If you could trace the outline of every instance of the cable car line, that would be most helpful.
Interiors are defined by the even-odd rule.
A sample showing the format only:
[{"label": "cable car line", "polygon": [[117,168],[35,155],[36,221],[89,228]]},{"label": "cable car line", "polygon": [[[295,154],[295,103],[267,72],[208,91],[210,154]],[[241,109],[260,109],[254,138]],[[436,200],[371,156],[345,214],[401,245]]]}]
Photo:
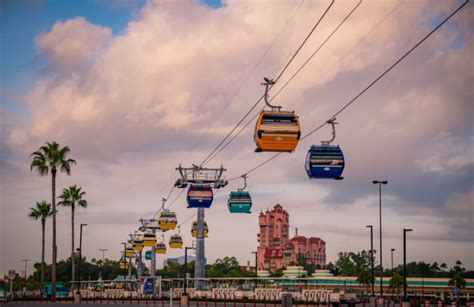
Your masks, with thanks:
[{"label": "cable car line", "polygon": [[[453,16],[463,8],[470,0],[465,0],[465,2],[461,5],[447,17],[441,22],[431,31],[426,35],[416,44],[406,52],[396,61],[391,65],[368,85],[353,98],[335,113],[326,121],[311,131],[301,138],[301,141],[307,138],[326,125],[328,121],[336,117],[343,112],[360,97],[402,61],[425,41],[440,28]],[[253,172],[257,169],[263,166],[279,156],[282,153],[280,152],[259,164],[253,168],[243,174],[247,175]],[[228,181],[236,180],[243,175],[229,179]]]},{"label": "cable car line", "polygon": [[[333,30],[326,38],[318,47],[313,53],[300,67],[280,89],[271,97],[269,101],[272,102],[286,87],[295,77],[314,57],[329,40],[339,29],[349,18],[360,5],[363,2],[360,0],[353,8],[337,26]],[[250,123],[252,123],[259,114],[264,108],[262,108],[257,114],[253,116],[251,120],[245,125],[235,134],[232,137],[229,141],[219,148],[219,150],[217,151],[204,162],[207,163],[213,159],[238,136],[241,132],[247,128]],[[263,98],[266,97],[264,93]]]},{"label": "cable car line", "polygon": [[[324,18],[336,0],[332,0],[331,4],[327,8],[318,20],[304,40],[290,59],[283,69],[279,74],[275,80],[277,82],[292,62],[296,56],[302,48],[318,26]],[[243,117],[230,131],[219,143],[211,152],[200,164],[201,167],[207,162],[208,158],[212,156],[219,148],[230,136],[255,108],[262,100],[265,96],[263,94],[256,102],[247,112]]]},{"label": "cable car line", "polygon": [[224,112],[243,87],[250,77],[261,63],[266,56],[284,31],[290,22],[296,14],[305,0],[301,0],[297,7],[292,12],[282,28],[269,45],[266,50],[253,67],[240,85],[236,90],[231,96],[229,100],[226,103],[223,109],[219,113],[212,123],[201,136],[191,150],[193,150],[200,144],[202,140],[213,127]]}]

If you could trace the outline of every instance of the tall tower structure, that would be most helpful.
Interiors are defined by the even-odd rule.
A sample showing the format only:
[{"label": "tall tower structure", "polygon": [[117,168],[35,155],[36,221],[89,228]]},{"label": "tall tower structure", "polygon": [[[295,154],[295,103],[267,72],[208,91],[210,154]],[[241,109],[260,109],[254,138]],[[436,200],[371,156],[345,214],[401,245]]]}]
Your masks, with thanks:
[{"label": "tall tower structure", "polygon": [[289,215],[280,204],[276,204],[271,211],[267,210],[265,213],[261,212],[259,216],[259,222],[260,230],[258,237],[259,244],[258,249],[257,262],[259,270],[263,269],[270,270],[281,266],[281,261],[284,250],[289,241]]},{"label": "tall tower structure", "polygon": [[205,209],[200,207],[197,211],[198,218],[197,219],[197,230],[196,243],[195,271],[194,275],[196,280],[195,281],[195,288],[200,290],[205,287],[205,282],[201,279],[205,279],[205,264],[206,266],[205,249],[204,225]]}]

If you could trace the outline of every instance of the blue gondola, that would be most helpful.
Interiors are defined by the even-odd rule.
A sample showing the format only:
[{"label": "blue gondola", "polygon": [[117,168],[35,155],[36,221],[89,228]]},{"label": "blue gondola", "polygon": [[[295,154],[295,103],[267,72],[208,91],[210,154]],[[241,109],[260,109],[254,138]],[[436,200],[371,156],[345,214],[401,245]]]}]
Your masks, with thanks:
[{"label": "blue gondola", "polygon": [[188,190],[187,197],[188,208],[209,208],[213,201],[213,193],[211,185],[197,184],[191,184]]},{"label": "blue gondola", "polygon": [[343,179],[342,174],[345,166],[345,162],[343,153],[339,146],[330,144],[335,138],[336,133],[335,132],[335,118],[334,118],[326,122],[332,126],[332,138],[327,141],[323,141],[321,145],[312,145],[309,150],[306,158],[305,169],[310,179],[332,179],[341,180]]},{"label": "blue gondola", "polygon": [[306,171],[310,179],[334,179],[338,180],[343,179],[342,175],[344,168],[345,164],[343,152],[338,145],[313,145],[309,150],[306,159]]},{"label": "blue gondola", "polygon": [[248,191],[232,191],[229,196],[228,199],[228,206],[230,213],[251,213],[252,201],[251,197]]}]

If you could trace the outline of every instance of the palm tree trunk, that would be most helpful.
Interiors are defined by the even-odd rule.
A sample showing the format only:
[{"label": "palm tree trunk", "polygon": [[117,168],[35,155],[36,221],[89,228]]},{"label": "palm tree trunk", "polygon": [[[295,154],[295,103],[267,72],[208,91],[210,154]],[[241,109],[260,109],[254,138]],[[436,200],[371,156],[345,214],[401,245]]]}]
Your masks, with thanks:
[{"label": "palm tree trunk", "polygon": [[74,240],[74,233],[75,228],[74,223],[74,202],[71,206],[72,213],[71,215],[72,233],[72,251],[71,256],[72,274],[72,281],[75,281],[75,259]]},{"label": "palm tree trunk", "polygon": [[56,180],[56,168],[51,168],[52,182],[52,201],[53,219],[52,224],[53,222],[52,229],[52,260],[51,293],[51,301],[54,302],[56,301],[56,263],[57,259],[56,234],[56,198],[55,194]]},{"label": "palm tree trunk", "polygon": [[45,275],[44,268],[45,262],[44,264],[45,252],[45,225],[46,219],[43,219],[41,220],[42,224],[42,247],[41,266],[41,286],[43,290],[44,288],[44,283]]}]

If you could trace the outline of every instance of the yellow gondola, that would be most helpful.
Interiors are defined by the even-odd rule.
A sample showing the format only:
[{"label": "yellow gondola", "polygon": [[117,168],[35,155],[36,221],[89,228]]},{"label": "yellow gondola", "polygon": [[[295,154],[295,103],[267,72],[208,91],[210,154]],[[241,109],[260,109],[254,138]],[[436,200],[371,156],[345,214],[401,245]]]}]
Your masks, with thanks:
[{"label": "yellow gondola", "polygon": [[157,242],[155,233],[151,232],[145,232],[142,237],[143,246],[147,247],[151,247],[155,246],[156,242]]},{"label": "yellow gondola", "polygon": [[165,210],[163,210],[160,214],[158,220],[159,228],[162,230],[173,230],[177,227],[177,222],[176,213]]},{"label": "yellow gondola", "polygon": [[128,269],[128,265],[127,261],[122,258],[119,262],[119,266],[121,270],[125,270]]},{"label": "yellow gondola", "polygon": [[158,242],[155,248],[155,253],[158,254],[166,254],[167,248],[166,249],[166,244],[162,242],[159,243]]},{"label": "yellow gondola", "polygon": [[178,226],[178,233],[171,236],[169,240],[169,244],[170,248],[177,249],[181,249],[183,245],[183,240],[180,234],[180,226]]},{"label": "yellow gondola", "polygon": [[301,133],[300,123],[297,116],[294,111],[281,111],[281,107],[271,105],[268,101],[268,90],[270,86],[274,84],[273,80],[265,79],[266,88],[264,97],[267,105],[271,107],[271,111],[261,111],[256,123],[254,134],[254,138],[257,147],[255,151],[258,152],[266,151],[287,152],[291,152],[295,150],[299,141]]},{"label": "yellow gondola", "polygon": [[136,254],[134,249],[131,247],[127,247],[125,251],[125,257],[126,257],[130,258],[135,257]]},{"label": "yellow gondola", "polygon": [[144,246],[143,241],[139,239],[135,239],[134,241],[133,239],[132,247],[134,251],[139,252],[143,250]]},{"label": "yellow gondola", "polygon": [[[197,236],[197,221],[193,221],[191,231],[192,237],[196,238]],[[208,237],[208,226],[206,222],[204,220],[204,229],[203,233],[205,238]]]}]

